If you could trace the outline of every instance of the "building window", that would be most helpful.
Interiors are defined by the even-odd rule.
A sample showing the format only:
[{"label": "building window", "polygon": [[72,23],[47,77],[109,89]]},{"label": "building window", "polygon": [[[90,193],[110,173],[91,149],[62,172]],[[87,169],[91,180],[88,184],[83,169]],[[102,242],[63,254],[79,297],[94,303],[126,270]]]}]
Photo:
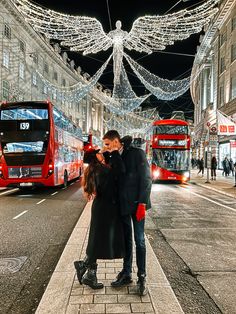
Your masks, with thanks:
[{"label": "building window", "polygon": [[7,68],[8,70],[9,67],[10,55],[9,51],[4,49],[3,54],[3,66]]},{"label": "building window", "polygon": [[57,90],[56,89],[52,89],[52,99],[55,100],[57,99]]},{"label": "building window", "polygon": [[56,72],[54,72],[53,76],[54,80],[56,80],[57,82],[58,78],[58,73]]},{"label": "building window", "polygon": [[20,62],[19,67],[19,74],[20,78],[24,79],[25,77],[25,67],[24,63]]},{"label": "building window", "polygon": [[34,72],[32,75],[32,84],[35,86],[37,86],[37,74]]},{"label": "building window", "polygon": [[225,31],[224,33],[220,34],[220,46],[221,46],[225,43],[227,39],[227,35]]},{"label": "building window", "polygon": [[47,63],[44,63],[44,69],[45,73],[49,73],[49,67]]},{"label": "building window", "polygon": [[219,103],[221,107],[224,103],[224,85],[221,85],[219,88]]},{"label": "building window", "polygon": [[43,94],[47,95],[48,91],[47,85],[45,84],[43,84]]},{"label": "building window", "polygon": [[236,28],[236,16],[232,18],[232,25],[231,29],[233,32]]},{"label": "building window", "polygon": [[20,50],[21,52],[25,53],[26,48],[24,47],[26,47],[25,43],[21,40],[19,40],[19,44]]},{"label": "building window", "polygon": [[7,25],[5,23],[4,28],[4,37],[10,39],[11,39],[11,28]]},{"label": "building window", "polygon": [[236,44],[233,44],[231,47],[231,62],[233,62],[236,58]]},{"label": "building window", "polygon": [[236,76],[234,77],[232,77],[231,80],[230,92],[230,96],[231,100],[235,98],[236,98]]},{"label": "building window", "polygon": [[64,78],[62,80],[62,86],[65,87],[66,86],[66,82]]},{"label": "building window", "polygon": [[2,96],[3,100],[9,100],[9,95],[10,85],[8,81],[4,80],[3,79],[2,86]]},{"label": "building window", "polygon": [[222,73],[225,69],[225,57],[222,57],[220,60],[220,73]]},{"label": "building window", "polygon": [[34,63],[38,65],[38,55],[35,53],[31,53],[30,55],[32,58]]}]

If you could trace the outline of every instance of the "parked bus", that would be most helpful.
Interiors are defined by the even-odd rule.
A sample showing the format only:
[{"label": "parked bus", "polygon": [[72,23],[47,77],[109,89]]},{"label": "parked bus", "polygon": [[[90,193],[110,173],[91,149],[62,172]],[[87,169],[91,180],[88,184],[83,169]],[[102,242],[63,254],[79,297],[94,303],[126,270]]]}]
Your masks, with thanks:
[{"label": "parked bus", "polygon": [[158,120],[153,123],[152,153],[151,169],[153,181],[165,180],[174,181],[187,182],[190,178],[190,143],[189,126],[186,121],[180,120],[169,119],[167,120]]},{"label": "parked bus", "polygon": [[82,172],[83,160],[83,145],[81,129],[76,127],[65,115],[50,102],[43,102],[30,101],[26,102],[2,103],[0,106],[0,187],[22,187],[67,185],[68,181],[79,177]]}]

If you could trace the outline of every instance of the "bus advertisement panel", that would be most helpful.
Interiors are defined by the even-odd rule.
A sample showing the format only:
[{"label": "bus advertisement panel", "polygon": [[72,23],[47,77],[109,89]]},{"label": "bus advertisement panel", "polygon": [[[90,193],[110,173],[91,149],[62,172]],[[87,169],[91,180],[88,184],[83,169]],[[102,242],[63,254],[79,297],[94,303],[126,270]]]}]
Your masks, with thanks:
[{"label": "bus advertisement panel", "polygon": [[0,106],[0,187],[22,187],[67,185],[68,181],[79,177],[82,173],[83,161],[83,149],[82,132],[59,110],[49,102],[42,102],[31,101],[27,102],[2,103]]},{"label": "bus advertisement panel", "polygon": [[152,151],[152,156],[151,169],[153,181],[157,181],[161,180],[187,182],[190,178],[190,145],[189,126],[186,121],[170,119],[168,120],[160,120],[153,123]]}]

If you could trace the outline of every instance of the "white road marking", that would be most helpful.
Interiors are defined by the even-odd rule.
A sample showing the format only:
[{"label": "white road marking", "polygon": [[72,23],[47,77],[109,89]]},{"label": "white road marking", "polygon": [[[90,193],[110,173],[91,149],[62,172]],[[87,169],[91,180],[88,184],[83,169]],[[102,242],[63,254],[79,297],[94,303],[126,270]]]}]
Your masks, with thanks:
[{"label": "white road marking", "polygon": [[8,190],[4,192],[0,193],[0,195],[8,194],[19,190],[20,189],[16,188],[14,189]]},{"label": "white road marking", "polygon": [[215,204],[223,207],[233,211],[236,212],[236,209],[233,208],[228,206],[215,201],[210,199],[209,198],[198,194],[199,193],[192,192],[188,190],[188,192],[197,196],[204,199],[209,201]]},{"label": "white road marking", "polygon": [[46,200],[47,199],[43,199],[37,203],[35,204],[40,204]]},{"label": "white road marking", "polygon": [[51,194],[53,196],[57,194],[59,192],[57,191]]},{"label": "white road marking", "polygon": [[27,210],[26,210],[22,212],[18,215],[13,218],[14,219],[16,219],[23,215],[27,212],[29,211]]}]

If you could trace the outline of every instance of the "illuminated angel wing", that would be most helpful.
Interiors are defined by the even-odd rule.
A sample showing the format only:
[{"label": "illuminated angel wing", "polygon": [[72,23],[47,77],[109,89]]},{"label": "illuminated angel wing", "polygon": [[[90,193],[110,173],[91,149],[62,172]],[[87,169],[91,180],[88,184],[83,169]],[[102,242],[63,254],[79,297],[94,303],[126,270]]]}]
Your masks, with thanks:
[{"label": "illuminated angel wing", "polygon": [[203,4],[194,9],[190,10],[185,9],[172,14],[168,14],[163,16],[144,16],[137,19],[133,24],[131,31],[124,41],[124,45],[127,49],[150,53],[159,50],[164,50],[167,45],[172,45],[176,41],[188,38],[190,35],[201,31],[204,25],[207,24],[218,10],[215,5],[219,0],[208,0]]},{"label": "illuminated angel wing", "polygon": [[83,16],[75,16],[64,14],[40,7],[27,0],[12,0],[19,10],[36,31],[44,34],[48,38],[60,40],[62,45],[70,47],[73,51],[82,51],[83,54],[96,53],[102,50],[106,50],[113,45],[111,38],[107,36],[103,29],[101,24],[97,19]]}]

